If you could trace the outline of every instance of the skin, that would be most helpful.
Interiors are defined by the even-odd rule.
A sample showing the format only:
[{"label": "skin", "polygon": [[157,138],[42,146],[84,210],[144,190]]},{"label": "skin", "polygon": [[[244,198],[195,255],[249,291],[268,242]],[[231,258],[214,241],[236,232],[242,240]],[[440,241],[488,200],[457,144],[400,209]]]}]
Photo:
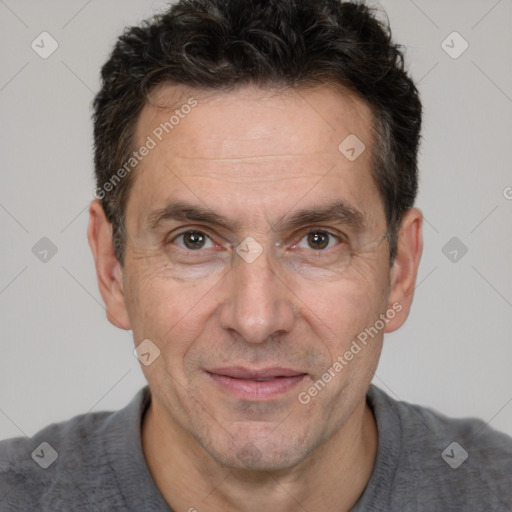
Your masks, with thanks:
[{"label": "skin", "polygon": [[[126,221],[127,241],[124,267],[115,260],[111,237],[112,230],[97,199],[90,204],[89,242],[95,259],[98,282],[109,320],[121,329],[132,329],[136,345],[149,338],[161,352],[151,365],[141,366],[152,393],[152,402],[142,424],[143,451],[157,487],[173,510],[244,511],[349,510],[361,495],[371,475],[377,451],[377,426],[365,397],[380,356],[384,333],[399,329],[409,314],[422,248],[422,212],[414,207],[406,212],[401,225],[397,258],[390,267],[383,202],[370,173],[371,112],[364,102],[328,86],[292,91],[269,91],[247,86],[227,93],[207,93],[166,84],[153,93],[153,103],[144,107],[136,126],[136,147],[141,146],[157,125],[169,119],[169,110],[157,105],[178,106],[193,96],[199,103],[137,166],[137,174],[128,200]],[[238,398],[216,383],[207,370],[228,366],[241,366],[253,368],[288,367],[307,374],[296,386],[275,397]],[[356,337],[396,304],[402,307],[377,335],[306,405],[299,402],[298,393],[306,391],[346,352]],[[286,220],[298,209],[314,209],[335,201],[343,201],[364,216],[364,228],[359,232],[347,225],[333,220],[278,230],[276,222]],[[168,221],[152,231],[147,227],[150,214],[176,199],[217,211],[232,224],[224,227],[193,221]],[[337,146],[351,133],[364,142],[367,149],[354,161],[347,160]],[[321,228],[336,235],[343,233],[349,242],[332,237],[327,248],[310,247],[307,233]],[[262,253],[249,264],[234,249],[250,235],[261,245]],[[207,234],[204,247],[190,249],[180,235],[188,229]]]}]

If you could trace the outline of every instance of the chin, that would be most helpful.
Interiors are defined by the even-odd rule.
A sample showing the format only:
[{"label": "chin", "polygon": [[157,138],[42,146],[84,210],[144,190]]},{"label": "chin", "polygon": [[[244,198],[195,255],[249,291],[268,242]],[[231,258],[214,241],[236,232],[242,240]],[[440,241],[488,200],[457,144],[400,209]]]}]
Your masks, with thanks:
[{"label": "chin", "polygon": [[271,472],[289,469],[297,465],[305,459],[321,441],[320,439],[316,443],[312,440],[307,438],[307,434],[303,431],[293,436],[288,428],[287,431],[277,434],[271,432],[266,437],[247,434],[249,433],[233,435],[226,438],[226,432],[224,432],[224,443],[215,443],[210,439],[205,443],[201,443],[206,450],[217,463],[229,468],[239,470],[247,470],[265,472]]}]

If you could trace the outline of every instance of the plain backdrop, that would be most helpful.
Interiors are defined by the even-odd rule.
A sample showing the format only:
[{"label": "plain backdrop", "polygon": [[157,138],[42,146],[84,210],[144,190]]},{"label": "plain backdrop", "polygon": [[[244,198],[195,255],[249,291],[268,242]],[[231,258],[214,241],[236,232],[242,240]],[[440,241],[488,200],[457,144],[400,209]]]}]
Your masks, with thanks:
[{"label": "plain backdrop", "polygon": [[[91,102],[99,84],[99,71],[121,30],[163,9],[165,2],[136,0],[21,0],[0,0],[0,122],[1,144],[0,231],[2,235],[0,277],[0,438],[33,434],[47,424],[90,411],[113,410],[125,406],[145,381],[134,354],[131,333],[114,328],[106,319],[86,234],[93,187]],[[512,30],[512,2],[508,0],[382,0],[396,40],[406,46],[406,62],[420,90],[425,112],[420,159],[420,191],[417,203],[425,215],[424,248],[414,303],[408,322],[397,332],[386,336],[382,358],[373,382],[396,398],[432,407],[451,417],[481,417],[491,426],[512,435],[512,179],[510,151],[512,143]],[[30,45],[45,31],[59,44],[57,50],[44,60]],[[52,241],[57,252],[45,263],[31,250],[44,237]]]}]

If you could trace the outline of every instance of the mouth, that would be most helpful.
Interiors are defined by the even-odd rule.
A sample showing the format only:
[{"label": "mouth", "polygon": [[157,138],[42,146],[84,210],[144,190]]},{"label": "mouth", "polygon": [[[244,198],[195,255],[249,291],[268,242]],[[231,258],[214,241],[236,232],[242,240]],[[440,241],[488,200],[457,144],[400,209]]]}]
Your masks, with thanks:
[{"label": "mouth", "polygon": [[307,375],[307,373],[288,368],[280,368],[276,367],[272,368],[254,370],[242,367],[230,367],[228,368],[219,368],[207,371],[207,373],[214,382],[218,386],[224,391],[244,400],[263,401],[270,400],[284,394],[292,389],[300,383]]}]

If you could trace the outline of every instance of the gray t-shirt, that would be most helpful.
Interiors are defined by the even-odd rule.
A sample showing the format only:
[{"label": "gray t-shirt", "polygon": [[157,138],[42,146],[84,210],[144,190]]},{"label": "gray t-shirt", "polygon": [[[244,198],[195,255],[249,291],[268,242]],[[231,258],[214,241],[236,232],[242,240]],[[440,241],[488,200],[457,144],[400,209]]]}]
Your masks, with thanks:
[{"label": "gray t-shirt", "polygon": [[[479,419],[452,419],[426,408],[395,400],[372,384],[366,397],[375,415],[378,428],[378,451],[374,469],[365,491],[352,511],[357,512],[418,512],[487,511],[511,512],[512,508],[512,438],[491,428]],[[125,408],[116,412],[100,412],[77,416],[65,422],[49,425],[30,438],[14,438],[0,442],[0,508],[1,512],[22,511],[161,511],[172,512],[155,485],[145,461],[141,443],[141,421],[151,399],[147,385],[140,390]],[[202,498],[198,496],[197,511],[208,510],[207,506],[199,504]]]}]

